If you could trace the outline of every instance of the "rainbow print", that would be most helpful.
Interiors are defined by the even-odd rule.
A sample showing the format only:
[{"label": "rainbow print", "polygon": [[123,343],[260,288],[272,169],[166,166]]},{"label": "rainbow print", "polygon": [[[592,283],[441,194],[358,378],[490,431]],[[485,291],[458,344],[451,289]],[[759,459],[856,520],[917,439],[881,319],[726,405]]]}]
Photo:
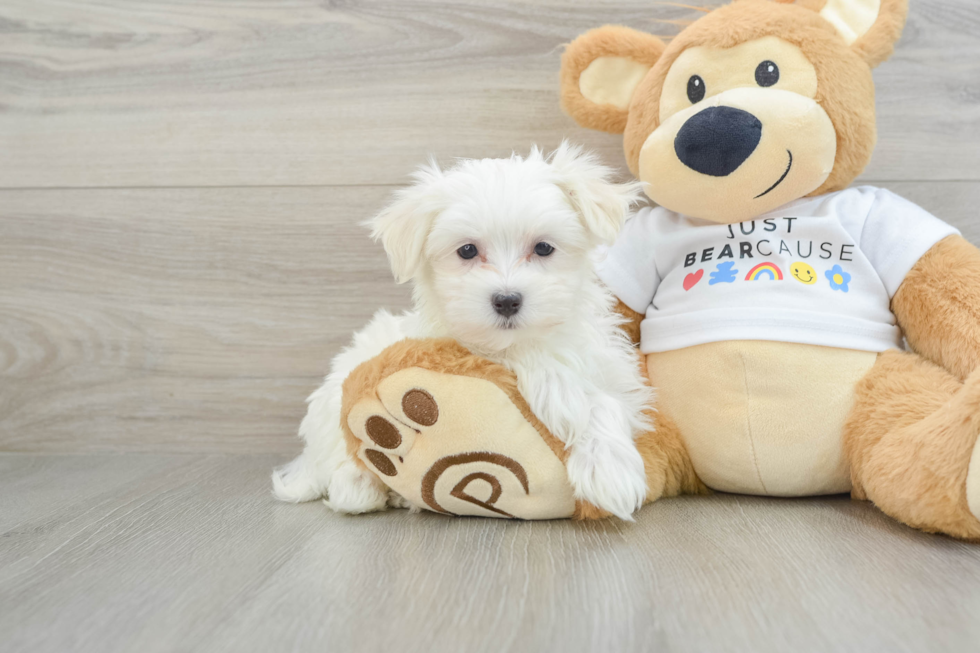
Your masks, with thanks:
[{"label": "rainbow print", "polygon": [[756,266],[749,271],[745,278],[746,281],[753,281],[765,278],[772,280],[783,280],[783,274],[779,267],[770,262],[765,262]]}]

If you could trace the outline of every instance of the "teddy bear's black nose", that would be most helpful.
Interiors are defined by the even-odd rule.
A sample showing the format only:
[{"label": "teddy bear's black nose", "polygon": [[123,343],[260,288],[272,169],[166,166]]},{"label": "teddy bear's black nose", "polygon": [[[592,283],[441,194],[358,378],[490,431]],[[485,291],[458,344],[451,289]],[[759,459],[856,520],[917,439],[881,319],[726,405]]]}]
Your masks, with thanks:
[{"label": "teddy bear's black nose", "polygon": [[728,176],[750,157],[757,147],[761,139],[762,123],[752,114],[736,108],[720,106],[706,109],[691,117],[679,131],[675,140],[675,151],[680,161],[693,170],[706,175],[718,177]]}]

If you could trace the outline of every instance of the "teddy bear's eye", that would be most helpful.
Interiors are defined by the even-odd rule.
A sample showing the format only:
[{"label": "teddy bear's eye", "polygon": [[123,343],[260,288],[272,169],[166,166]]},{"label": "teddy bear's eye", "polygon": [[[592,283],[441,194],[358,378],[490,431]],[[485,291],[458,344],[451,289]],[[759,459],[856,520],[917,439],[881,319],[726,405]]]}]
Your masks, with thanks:
[{"label": "teddy bear's eye", "polygon": [[779,81],[780,75],[778,66],[772,61],[766,60],[759,64],[755,72],[755,78],[759,86],[764,87],[770,87],[774,85]]},{"label": "teddy bear's eye", "polygon": [[695,104],[701,101],[705,97],[706,89],[704,81],[701,77],[694,75],[689,79],[687,89],[687,95],[691,103]]}]

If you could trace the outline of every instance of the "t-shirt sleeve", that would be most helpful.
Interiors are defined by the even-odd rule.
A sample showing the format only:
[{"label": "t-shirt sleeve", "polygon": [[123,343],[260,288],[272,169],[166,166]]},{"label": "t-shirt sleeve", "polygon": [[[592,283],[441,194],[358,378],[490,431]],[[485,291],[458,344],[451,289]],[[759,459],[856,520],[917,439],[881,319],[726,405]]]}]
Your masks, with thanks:
[{"label": "t-shirt sleeve", "polygon": [[925,253],[941,240],[951,235],[959,234],[958,230],[911,202],[887,190],[875,189],[875,198],[862,230],[859,246],[883,282],[891,298],[895,295],[908,273]]},{"label": "t-shirt sleeve", "polygon": [[651,303],[660,281],[655,261],[654,246],[657,237],[656,230],[656,209],[646,209],[639,212],[631,219],[627,221],[615,244],[597,253],[597,271],[600,278],[620,300],[636,312],[644,313]]}]

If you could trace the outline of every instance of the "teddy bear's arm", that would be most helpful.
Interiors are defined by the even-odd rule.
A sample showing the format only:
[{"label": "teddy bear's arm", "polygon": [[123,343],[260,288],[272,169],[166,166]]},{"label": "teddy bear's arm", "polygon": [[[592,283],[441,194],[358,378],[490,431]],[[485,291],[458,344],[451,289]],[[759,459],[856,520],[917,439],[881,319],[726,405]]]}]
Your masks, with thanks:
[{"label": "teddy bear's arm", "polygon": [[935,245],[922,257],[908,274],[892,301],[892,310],[904,332],[908,343],[914,351],[945,368],[962,379],[980,366],[980,251],[960,236],[949,236]]},{"label": "teddy bear's arm", "polygon": [[633,310],[619,299],[614,309],[616,313],[620,314],[626,321],[621,327],[628,336],[634,345],[639,345],[640,341],[640,326],[643,319],[644,315]]}]

